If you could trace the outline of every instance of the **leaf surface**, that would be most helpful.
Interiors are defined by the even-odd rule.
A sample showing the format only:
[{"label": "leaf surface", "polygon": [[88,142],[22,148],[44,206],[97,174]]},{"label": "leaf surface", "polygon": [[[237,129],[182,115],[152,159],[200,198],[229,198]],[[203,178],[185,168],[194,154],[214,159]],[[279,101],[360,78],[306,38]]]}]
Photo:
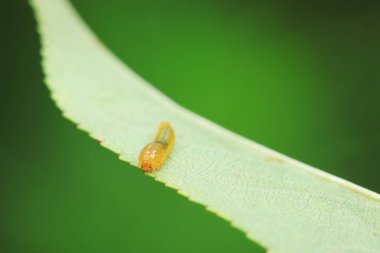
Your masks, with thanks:
[{"label": "leaf surface", "polygon": [[95,138],[101,141],[103,146],[119,154],[121,159],[136,166],[140,150],[154,138],[160,121],[169,121],[173,126],[177,137],[174,148],[163,167],[151,176],[186,196],[191,200],[205,205],[208,209],[229,221],[236,227],[244,231],[250,239],[256,241],[273,253],[340,252],[380,252],[380,196],[375,193],[275,152],[227,130],[183,108],[158,91],[121,62],[107,50],[82,21],[68,2],[64,0],[31,0],[32,5],[36,13],[42,44],[43,67],[46,75],[46,83],[50,89],[53,98],[66,117],[73,121]]}]

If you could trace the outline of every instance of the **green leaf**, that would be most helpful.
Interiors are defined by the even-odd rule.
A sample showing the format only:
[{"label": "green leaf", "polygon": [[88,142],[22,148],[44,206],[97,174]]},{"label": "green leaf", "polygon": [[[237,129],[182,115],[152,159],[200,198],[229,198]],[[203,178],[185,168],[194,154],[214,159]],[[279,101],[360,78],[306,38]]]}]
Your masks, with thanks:
[{"label": "green leaf", "polygon": [[66,0],[31,0],[32,5],[35,10],[42,42],[43,65],[46,76],[46,82],[50,89],[54,100],[67,118],[73,121],[95,138],[101,141],[102,145],[120,155],[120,159],[135,165],[140,151],[147,143],[151,142],[160,122],[169,121],[173,125],[177,138],[172,152],[163,167],[151,175],[191,200],[203,204],[211,211],[231,222],[233,226],[245,232],[249,238],[256,241],[273,253],[340,252],[380,252],[380,195],[292,159],[255,143],[229,131],[181,107],[151,86],[127,67],[109,52],[86,26]]}]

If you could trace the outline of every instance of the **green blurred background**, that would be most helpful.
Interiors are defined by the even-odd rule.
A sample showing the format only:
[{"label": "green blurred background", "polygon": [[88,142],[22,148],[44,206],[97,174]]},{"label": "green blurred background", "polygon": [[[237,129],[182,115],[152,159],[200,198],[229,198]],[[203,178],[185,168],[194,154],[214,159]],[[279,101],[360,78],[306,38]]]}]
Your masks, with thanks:
[{"label": "green blurred background", "polygon": [[[89,25],[115,54],[159,89],[182,105],[238,133],[290,156],[378,192],[380,188],[378,157],[380,138],[379,110],[380,106],[380,17],[380,4],[376,1],[338,0],[334,1],[180,0],[149,1],[145,0],[73,0],[74,4]],[[0,252],[35,253],[92,252],[265,252],[262,248],[246,239],[242,232],[232,228],[228,223],[206,211],[202,206],[192,203],[123,162],[64,119],[49,97],[40,66],[39,47],[32,10],[24,0],[6,0],[0,2],[0,122]]]}]

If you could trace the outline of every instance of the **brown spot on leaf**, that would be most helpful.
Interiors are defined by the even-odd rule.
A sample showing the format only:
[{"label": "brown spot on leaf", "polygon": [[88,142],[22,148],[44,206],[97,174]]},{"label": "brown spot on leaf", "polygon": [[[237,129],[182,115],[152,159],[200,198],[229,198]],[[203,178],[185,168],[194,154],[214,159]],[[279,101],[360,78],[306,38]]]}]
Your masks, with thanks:
[{"label": "brown spot on leaf", "polygon": [[274,156],[270,155],[266,157],[266,160],[271,162],[284,163],[285,161],[281,158]]}]

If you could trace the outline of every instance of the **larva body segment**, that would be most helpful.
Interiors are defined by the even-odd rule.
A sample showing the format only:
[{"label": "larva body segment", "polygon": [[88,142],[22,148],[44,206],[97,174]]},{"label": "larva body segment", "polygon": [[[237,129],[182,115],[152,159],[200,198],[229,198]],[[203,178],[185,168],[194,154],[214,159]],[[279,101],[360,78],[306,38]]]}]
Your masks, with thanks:
[{"label": "larva body segment", "polygon": [[159,127],[158,131],[153,142],[145,146],[142,150],[139,157],[139,167],[145,172],[153,172],[158,170],[163,163],[170,152],[173,146],[175,139],[174,131],[169,122],[162,122]]}]

